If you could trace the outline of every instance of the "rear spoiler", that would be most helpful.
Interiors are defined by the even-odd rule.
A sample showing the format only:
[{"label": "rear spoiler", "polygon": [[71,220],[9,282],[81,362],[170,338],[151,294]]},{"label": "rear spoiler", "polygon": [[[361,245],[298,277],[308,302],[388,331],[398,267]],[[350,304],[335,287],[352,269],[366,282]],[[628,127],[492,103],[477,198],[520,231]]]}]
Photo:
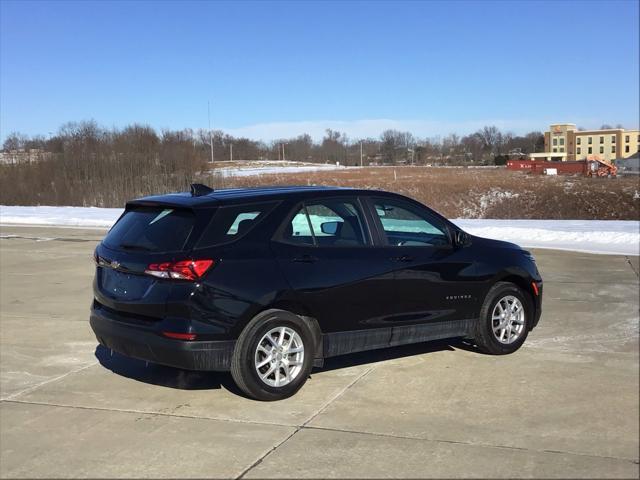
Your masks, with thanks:
[{"label": "rear spoiler", "polygon": [[126,208],[143,207],[164,207],[180,209],[192,209],[196,206],[202,206],[210,204],[213,206],[218,203],[218,199],[208,195],[214,192],[214,189],[202,184],[191,184],[190,189],[190,193],[179,193],[151,196],[133,200],[126,203]]}]

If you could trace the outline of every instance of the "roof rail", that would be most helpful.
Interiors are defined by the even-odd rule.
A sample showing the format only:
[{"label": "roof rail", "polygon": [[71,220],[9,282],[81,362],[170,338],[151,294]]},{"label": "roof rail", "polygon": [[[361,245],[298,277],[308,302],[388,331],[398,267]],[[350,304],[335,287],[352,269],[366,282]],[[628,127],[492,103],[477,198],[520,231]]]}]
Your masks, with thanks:
[{"label": "roof rail", "polygon": [[196,183],[190,185],[190,189],[191,195],[195,197],[204,196],[214,192],[214,189],[202,184]]}]

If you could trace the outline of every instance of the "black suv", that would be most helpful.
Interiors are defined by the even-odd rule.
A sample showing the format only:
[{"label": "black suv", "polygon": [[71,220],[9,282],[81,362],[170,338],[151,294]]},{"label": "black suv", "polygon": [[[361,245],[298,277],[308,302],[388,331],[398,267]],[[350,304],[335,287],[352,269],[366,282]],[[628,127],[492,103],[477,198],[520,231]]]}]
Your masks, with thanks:
[{"label": "black suv", "polygon": [[195,184],[190,192],[147,197],[129,202],[123,214],[95,250],[96,272],[90,322],[100,344],[124,355],[184,369],[230,371],[238,386],[249,396],[263,400],[282,399],[295,393],[305,382],[314,366],[322,366],[325,358],[365,350],[460,336],[473,341],[479,348],[494,355],[517,351],[541,316],[542,280],[530,253],[513,244],[471,236],[434,211],[409,198],[391,192],[327,187],[279,187],[215,190]]}]

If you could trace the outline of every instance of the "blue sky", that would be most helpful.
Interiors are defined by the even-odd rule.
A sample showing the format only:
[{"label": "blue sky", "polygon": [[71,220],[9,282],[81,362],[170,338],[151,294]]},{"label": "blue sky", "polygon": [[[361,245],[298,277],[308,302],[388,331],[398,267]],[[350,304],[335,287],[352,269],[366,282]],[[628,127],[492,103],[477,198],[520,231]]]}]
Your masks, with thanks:
[{"label": "blue sky", "polygon": [[211,100],[213,127],[266,140],[308,132],[317,137],[329,126],[354,136],[376,136],[385,128],[407,129],[420,136],[466,133],[488,123],[517,133],[544,128],[551,122],[569,121],[590,129],[606,123],[638,127],[639,105],[638,1],[627,1],[367,2],[33,2],[0,0],[0,135],[3,139],[10,131],[48,135],[65,122],[92,119],[107,127],[139,122],[158,128],[207,128],[207,100]]}]

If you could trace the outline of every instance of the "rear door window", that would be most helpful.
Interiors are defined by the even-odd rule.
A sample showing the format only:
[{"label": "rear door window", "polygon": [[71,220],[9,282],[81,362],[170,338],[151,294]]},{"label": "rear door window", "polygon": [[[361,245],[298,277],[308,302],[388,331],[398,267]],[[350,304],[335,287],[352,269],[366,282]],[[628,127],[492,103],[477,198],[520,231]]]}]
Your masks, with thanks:
[{"label": "rear door window", "polygon": [[337,246],[348,247],[369,245],[369,241],[366,232],[362,215],[356,203],[352,201],[336,200],[329,199],[309,202],[301,206],[285,227],[283,234],[283,240],[293,243],[322,246]]},{"label": "rear door window", "polygon": [[157,207],[138,207],[127,210],[117,223],[111,229],[103,241],[104,245],[112,249],[157,252],[179,251],[183,248],[192,230],[195,219],[193,212],[189,210]]},{"label": "rear door window", "polygon": [[231,242],[240,238],[253,229],[270,212],[274,209],[278,202],[270,202],[257,204],[224,206],[217,209],[208,225],[198,241],[195,248],[205,248]]}]

